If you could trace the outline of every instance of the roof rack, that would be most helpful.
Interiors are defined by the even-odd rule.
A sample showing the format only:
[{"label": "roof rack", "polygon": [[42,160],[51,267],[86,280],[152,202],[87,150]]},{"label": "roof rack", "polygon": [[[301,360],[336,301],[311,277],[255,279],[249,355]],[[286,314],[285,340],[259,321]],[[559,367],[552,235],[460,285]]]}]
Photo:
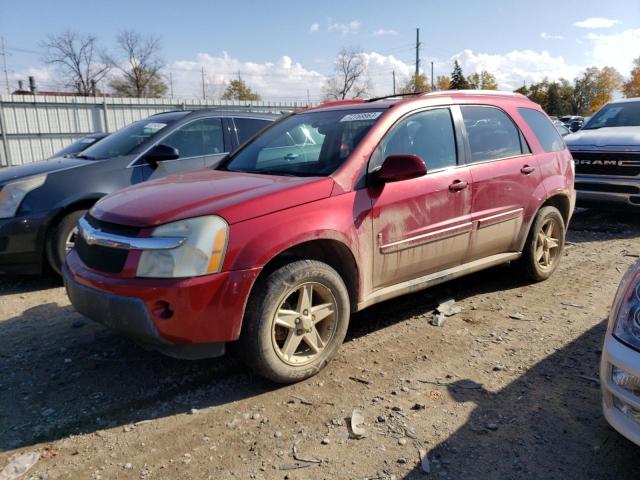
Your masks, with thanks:
[{"label": "roof rack", "polygon": [[394,98],[398,98],[411,96],[422,95],[426,93],[424,92],[414,92],[410,93],[400,93],[383,96],[371,98],[364,101],[367,102],[367,103],[386,99]]},{"label": "roof rack", "polygon": [[516,98],[522,98],[529,99],[526,96],[516,92],[502,91],[498,90],[466,89],[460,90],[444,90],[425,93],[421,96],[431,96],[452,94],[475,95],[481,95],[502,96]]}]

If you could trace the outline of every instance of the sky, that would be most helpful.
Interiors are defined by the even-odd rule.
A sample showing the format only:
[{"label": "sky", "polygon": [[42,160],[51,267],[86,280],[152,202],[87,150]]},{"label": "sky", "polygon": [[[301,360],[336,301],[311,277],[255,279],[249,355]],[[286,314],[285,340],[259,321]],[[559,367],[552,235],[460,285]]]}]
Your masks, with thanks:
[{"label": "sky", "polygon": [[[0,0],[0,35],[4,38],[10,87],[16,89],[18,80],[34,74],[41,90],[59,89],[61,84],[58,72],[43,63],[41,42],[48,36],[68,29],[95,35],[104,48],[113,49],[118,32],[125,29],[161,36],[165,75],[171,74],[174,96],[188,98],[202,97],[202,68],[205,72],[205,95],[214,98],[221,96],[227,82],[239,75],[266,100],[321,100],[324,83],[333,71],[334,59],[341,48],[357,47],[364,52],[373,95],[392,94],[392,71],[396,72],[397,84],[402,85],[415,69],[416,28],[420,28],[420,60],[425,72],[430,75],[430,62],[434,62],[434,75],[450,75],[454,60],[459,60],[466,75],[485,69],[495,74],[500,89],[509,90],[543,79],[574,78],[587,67],[611,65],[628,78],[632,60],[640,55],[640,0],[600,0],[528,1],[486,0],[482,1],[386,0],[260,1],[150,0],[97,2],[89,0],[33,0],[26,2]],[[2,93],[6,92],[4,75],[0,75]]]}]

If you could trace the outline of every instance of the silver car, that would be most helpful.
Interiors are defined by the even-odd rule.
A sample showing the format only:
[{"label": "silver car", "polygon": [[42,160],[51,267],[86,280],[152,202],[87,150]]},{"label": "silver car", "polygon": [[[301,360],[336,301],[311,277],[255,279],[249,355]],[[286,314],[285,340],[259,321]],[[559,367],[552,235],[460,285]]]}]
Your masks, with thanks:
[{"label": "silver car", "polygon": [[605,417],[611,426],[634,443],[640,446],[640,260],[627,271],[623,278],[615,297],[608,324],[601,361],[600,375],[603,398],[603,408]]}]

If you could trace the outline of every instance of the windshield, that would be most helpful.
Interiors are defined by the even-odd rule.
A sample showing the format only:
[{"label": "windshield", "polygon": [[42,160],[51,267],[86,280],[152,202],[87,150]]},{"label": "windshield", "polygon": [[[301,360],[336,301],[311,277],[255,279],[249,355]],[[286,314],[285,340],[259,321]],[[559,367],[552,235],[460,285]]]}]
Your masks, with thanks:
[{"label": "windshield", "polygon": [[601,109],[591,118],[583,129],[595,129],[603,127],[613,127],[636,126],[640,126],[640,102],[633,102],[608,104]]},{"label": "windshield", "polygon": [[352,152],[383,112],[382,108],[352,111],[325,111],[304,113],[290,116],[263,133],[230,158],[221,169],[230,171],[283,175],[308,176],[327,176],[334,172]]},{"label": "windshield", "polygon": [[121,129],[83,151],[78,157],[98,160],[123,156],[131,153],[133,149],[165,128],[169,125],[190,112],[173,112],[165,114],[155,115],[144,120],[133,123]]},{"label": "windshield", "polygon": [[72,157],[86,149],[93,144],[102,138],[102,136],[87,136],[76,141],[59,151],[53,154],[51,158],[64,157]]}]

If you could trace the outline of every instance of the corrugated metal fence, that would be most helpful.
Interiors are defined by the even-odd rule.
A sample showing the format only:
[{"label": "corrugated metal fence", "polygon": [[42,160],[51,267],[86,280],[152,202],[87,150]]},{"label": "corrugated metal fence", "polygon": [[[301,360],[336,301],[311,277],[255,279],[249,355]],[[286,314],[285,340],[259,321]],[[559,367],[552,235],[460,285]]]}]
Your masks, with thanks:
[{"label": "corrugated metal fence", "polygon": [[0,166],[14,166],[45,159],[71,142],[87,134],[100,131],[113,132],[132,122],[163,111],[215,107],[239,109],[249,109],[257,111],[277,111],[295,109],[307,106],[306,102],[259,102],[221,101],[158,99],[111,98],[93,97],[62,97],[19,95],[0,95]]}]

